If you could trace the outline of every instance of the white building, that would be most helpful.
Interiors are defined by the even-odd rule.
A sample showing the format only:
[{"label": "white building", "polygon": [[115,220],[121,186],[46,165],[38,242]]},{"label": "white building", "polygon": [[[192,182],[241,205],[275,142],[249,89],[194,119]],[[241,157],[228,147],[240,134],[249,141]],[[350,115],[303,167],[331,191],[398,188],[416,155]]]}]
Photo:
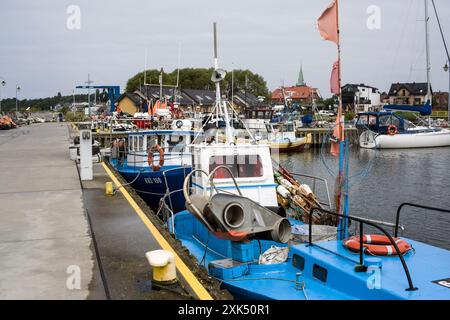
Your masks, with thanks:
[{"label": "white building", "polygon": [[381,109],[381,104],[380,93],[378,89],[374,87],[363,84],[347,84],[342,87],[342,99],[344,107],[354,111],[355,113],[362,112],[375,111]]}]

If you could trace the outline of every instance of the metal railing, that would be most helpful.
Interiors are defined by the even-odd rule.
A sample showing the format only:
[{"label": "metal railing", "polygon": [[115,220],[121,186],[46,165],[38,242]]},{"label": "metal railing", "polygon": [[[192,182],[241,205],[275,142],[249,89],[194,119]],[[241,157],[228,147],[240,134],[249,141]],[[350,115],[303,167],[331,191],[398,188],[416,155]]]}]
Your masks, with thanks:
[{"label": "metal railing", "polygon": [[450,213],[450,210],[439,208],[428,206],[410,203],[404,202],[406,203],[403,203],[398,207],[396,215],[396,219],[395,228],[394,237],[397,237],[398,236],[398,232],[400,217],[401,209],[406,206],[414,207],[429,210],[443,212]]},{"label": "metal railing", "polygon": [[[395,241],[391,235],[385,230],[381,227],[374,223],[365,219],[347,215],[345,215],[327,210],[317,207],[312,207],[309,213],[309,221],[311,221],[314,211],[320,211],[327,214],[333,215],[355,221],[359,223],[359,239],[360,243],[359,256],[360,260],[359,261],[360,265],[356,266],[355,271],[365,271],[368,269],[364,264],[364,253],[363,238],[364,234],[363,229],[364,224],[368,225],[377,229],[383,233],[389,240],[402,264],[408,283],[407,291],[413,291],[417,290],[412,281],[410,273],[406,263]],[[314,245],[312,239],[312,225],[310,222],[309,227],[308,243],[310,246]],[[315,245],[320,248],[322,247]]]},{"label": "metal railing", "polygon": [[327,203],[320,201],[320,197],[319,200],[320,204],[322,204],[328,206],[330,209],[331,207],[331,199],[328,186],[327,180],[324,178],[316,176],[306,174],[291,172],[288,173],[295,177],[300,177],[309,178],[313,180],[313,186],[312,190],[315,196],[316,194],[316,181],[321,181],[324,183],[327,197]]}]

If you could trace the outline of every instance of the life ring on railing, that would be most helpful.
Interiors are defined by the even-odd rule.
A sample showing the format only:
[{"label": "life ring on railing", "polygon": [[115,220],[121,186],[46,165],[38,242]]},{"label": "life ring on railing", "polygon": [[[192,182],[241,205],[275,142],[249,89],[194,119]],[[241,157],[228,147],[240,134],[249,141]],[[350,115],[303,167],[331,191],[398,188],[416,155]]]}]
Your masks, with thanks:
[{"label": "life ring on railing", "polygon": [[[151,147],[148,151],[147,162],[148,160],[148,165],[152,167],[153,171],[158,171],[164,164],[164,150],[160,145],[156,144],[155,145]],[[153,153],[154,153],[157,152],[159,153],[159,160],[158,164],[154,164],[153,162],[154,158]]]},{"label": "life ring on railing", "polygon": [[[377,256],[387,256],[398,255],[394,247],[389,240],[388,236],[382,235],[363,235],[363,243],[364,251],[372,255]],[[343,242],[344,246],[350,250],[356,252],[360,251],[360,236],[353,236]],[[412,249],[411,245],[405,241],[401,239],[397,238],[393,238],[399,250],[401,255],[405,254],[407,252]]]},{"label": "life ring on railing", "polygon": [[392,136],[398,133],[398,129],[394,124],[393,126],[392,124],[388,126],[387,129],[387,133]]},{"label": "life ring on railing", "polygon": [[184,115],[183,110],[182,110],[178,108],[176,109],[174,109],[172,113],[173,113],[173,114],[176,119],[180,119],[184,117]]}]

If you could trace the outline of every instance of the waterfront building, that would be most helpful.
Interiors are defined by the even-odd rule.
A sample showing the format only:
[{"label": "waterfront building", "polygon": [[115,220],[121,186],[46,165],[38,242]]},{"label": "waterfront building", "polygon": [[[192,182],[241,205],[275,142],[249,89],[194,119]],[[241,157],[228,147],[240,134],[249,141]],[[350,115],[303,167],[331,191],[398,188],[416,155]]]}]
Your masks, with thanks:
[{"label": "waterfront building", "polygon": [[275,104],[280,104],[281,101],[284,105],[284,97],[289,105],[297,106],[311,105],[318,102],[322,98],[320,93],[318,89],[307,85],[305,81],[303,71],[301,66],[300,69],[297,82],[294,86],[289,86],[275,89],[272,93],[271,98],[271,102]]},{"label": "waterfront building", "polygon": [[433,106],[432,104],[433,110],[446,110],[448,109],[448,105],[449,93],[447,92],[443,92],[440,91],[433,93]]},{"label": "waterfront building", "polygon": [[[426,100],[427,90],[427,82],[414,83],[392,83],[388,94],[389,100],[389,104],[404,105],[421,105],[425,104]],[[431,94],[433,94],[432,91],[431,89]]]},{"label": "waterfront building", "polygon": [[381,97],[378,88],[363,84],[346,84],[341,88],[342,94],[342,102],[345,109],[351,110],[355,112],[355,114],[359,112],[363,112],[376,111],[381,107]]}]

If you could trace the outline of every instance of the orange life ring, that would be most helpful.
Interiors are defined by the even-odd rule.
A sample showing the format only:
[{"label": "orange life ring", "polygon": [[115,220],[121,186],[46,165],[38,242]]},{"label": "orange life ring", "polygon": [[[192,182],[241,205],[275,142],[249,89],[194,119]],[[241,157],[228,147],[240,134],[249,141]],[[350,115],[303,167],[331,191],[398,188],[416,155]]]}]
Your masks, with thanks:
[{"label": "orange life ring", "polygon": [[392,136],[398,133],[398,129],[394,124],[393,126],[392,124],[388,126],[387,129],[387,133]]},{"label": "orange life ring", "polygon": [[[394,247],[390,242],[388,237],[383,235],[363,235],[363,243],[364,251],[372,255],[377,256],[385,256],[398,255]],[[360,236],[355,236],[343,241],[344,246],[350,250],[356,252],[360,251]],[[401,254],[402,255],[412,249],[411,245],[405,241],[401,239],[397,238],[393,238]]]},{"label": "orange life ring", "polygon": [[[154,171],[158,171],[164,164],[164,149],[158,144],[153,145],[148,151],[148,158],[147,158],[149,166],[151,166],[153,170]],[[158,164],[154,164],[153,161],[154,157],[153,156],[154,151],[159,153],[159,160]]]},{"label": "orange life ring", "polygon": [[184,114],[182,110],[179,108],[175,109],[174,108],[173,114],[176,119],[180,119],[183,118]]}]

